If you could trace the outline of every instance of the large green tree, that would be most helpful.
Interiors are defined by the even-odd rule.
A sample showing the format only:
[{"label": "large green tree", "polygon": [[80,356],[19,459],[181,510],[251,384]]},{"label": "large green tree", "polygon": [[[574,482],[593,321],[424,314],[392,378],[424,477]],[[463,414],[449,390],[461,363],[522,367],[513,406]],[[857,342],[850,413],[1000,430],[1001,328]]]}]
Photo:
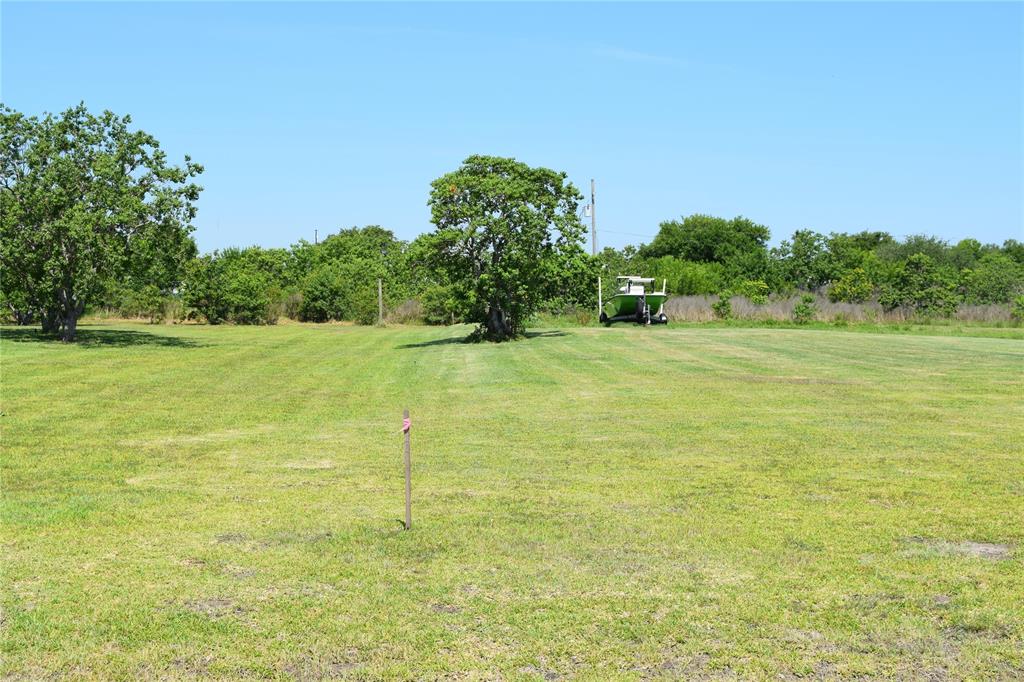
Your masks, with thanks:
[{"label": "large green tree", "polygon": [[820,288],[832,279],[833,274],[825,236],[811,230],[797,230],[790,240],[784,240],[772,253],[778,262],[785,281],[805,290],[811,291]]},{"label": "large green tree", "polygon": [[586,256],[582,248],[584,229],[576,213],[582,194],[566,178],[566,174],[543,168],[532,168],[516,159],[477,155],[467,158],[459,169],[434,180],[429,202],[436,230],[429,237],[434,263],[467,303],[467,319],[480,323],[480,336],[497,342],[521,335],[527,319],[542,302],[555,295],[563,274]]},{"label": "large green tree", "polygon": [[769,265],[766,245],[770,235],[768,228],[743,217],[737,217],[731,220],[700,214],[694,214],[677,221],[662,222],[658,233],[652,242],[640,249],[640,256],[652,259],[670,256],[693,262],[722,264],[728,278],[735,280],[764,278]]},{"label": "large green tree", "polygon": [[1019,264],[1006,254],[996,251],[986,253],[979,258],[972,268],[963,270],[960,274],[965,301],[972,304],[988,304],[1009,303],[1017,296],[1024,294],[1024,265]]},{"label": "large green tree", "polygon": [[956,311],[958,299],[956,293],[956,272],[947,266],[939,265],[926,253],[915,253],[897,266],[891,279],[883,285],[878,301],[888,310],[903,308],[920,315],[948,317]]},{"label": "large green tree", "polygon": [[154,136],[130,128],[131,118],[106,111],[94,116],[82,104],[57,115],[30,117],[0,105],[0,216],[0,270],[6,303],[23,306],[25,314],[37,313],[46,331],[58,333],[63,341],[74,341],[78,320],[86,305],[119,281],[127,280],[168,290],[179,283],[184,263],[196,253],[191,234],[200,187],[191,181],[203,170],[186,155],[183,167],[171,165]]}]

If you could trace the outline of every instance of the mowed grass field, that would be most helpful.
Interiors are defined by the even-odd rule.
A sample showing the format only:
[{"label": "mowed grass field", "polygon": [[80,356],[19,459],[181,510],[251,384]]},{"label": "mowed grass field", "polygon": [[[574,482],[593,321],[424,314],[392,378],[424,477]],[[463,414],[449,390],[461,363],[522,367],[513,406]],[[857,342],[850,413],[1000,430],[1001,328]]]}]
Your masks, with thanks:
[{"label": "mowed grass field", "polygon": [[[552,330],[509,345],[455,343],[469,328],[369,328],[288,324],[269,328],[128,325],[86,326],[79,346],[40,341],[35,333],[5,327],[2,333],[2,674],[10,678],[549,679],[1018,679],[1024,672],[1024,342],[1015,339],[886,335],[809,330],[614,327]],[[403,533],[402,408],[413,412],[414,529]]]}]

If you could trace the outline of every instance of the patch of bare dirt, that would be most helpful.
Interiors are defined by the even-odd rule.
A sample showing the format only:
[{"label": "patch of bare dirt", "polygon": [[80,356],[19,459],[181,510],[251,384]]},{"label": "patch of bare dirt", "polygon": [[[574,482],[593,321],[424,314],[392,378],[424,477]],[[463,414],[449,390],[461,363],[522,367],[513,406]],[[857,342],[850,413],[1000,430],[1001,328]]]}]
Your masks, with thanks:
[{"label": "patch of bare dirt", "polygon": [[190,599],[184,603],[184,608],[189,611],[215,619],[228,616],[236,615],[240,615],[244,613],[244,609],[237,605],[233,600],[225,598]]},{"label": "patch of bare dirt", "polygon": [[223,573],[231,577],[239,580],[248,578],[254,576],[257,572],[253,569],[232,565],[225,565],[222,570]]},{"label": "patch of bare dirt", "polygon": [[965,556],[990,560],[1001,560],[1010,559],[1012,552],[1012,548],[1009,544],[987,542],[967,541],[953,542],[938,538],[926,538],[918,536],[911,536],[904,540],[912,549],[922,550],[926,553],[941,555],[954,555]]},{"label": "patch of bare dirt", "polygon": [[677,655],[671,651],[666,651],[664,661],[656,666],[644,665],[632,669],[641,674],[642,679],[704,680],[725,679],[718,672],[710,670],[709,666],[712,656],[702,652],[688,657],[684,655]]},{"label": "patch of bare dirt", "polygon": [[181,657],[175,658],[172,662],[172,666],[178,671],[188,677],[205,677],[209,676],[209,667],[215,658],[211,655],[206,656],[192,657]]},{"label": "patch of bare dirt", "polygon": [[690,658],[682,667],[681,672],[687,675],[698,675],[708,670],[708,665],[711,660],[710,654],[702,653],[698,653]]},{"label": "patch of bare dirt", "polygon": [[787,631],[784,638],[791,646],[800,650],[822,653],[832,653],[838,651],[838,647],[823,634],[816,630],[806,630],[792,629]]},{"label": "patch of bare dirt", "polygon": [[319,682],[326,680],[348,679],[358,675],[361,665],[350,660],[325,658],[310,654],[287,663],[282,667],[282,671],[298,682]]},{"label": "patch of bare dirt", "polygon": [[967,541],[956,543],[955,547],[958,552],[972,556],[993,559],[1004,559],[1009,558],[1011,551],[1010,546],[1005,544]]},{"label": "patch of bare dirt", "polygon": [[539,676],[541,678],[545,680],[557,680],[561,677],[557,672],[534,665],[528,665],[521,668],[521,671],[529,675]]},{"label": "patch of bare dirt", "polygon": [[461,612],[461,608],[453,605],[444,604],[436,603],[431,606],[432,610],[436,613],[454,614]]},{"label": "patch of bare dirt", "polygon": [[828,680],[839,679],[836,666],[831,662],[822,660],[814,664],[814,670],[815,678],[819,680]]}]

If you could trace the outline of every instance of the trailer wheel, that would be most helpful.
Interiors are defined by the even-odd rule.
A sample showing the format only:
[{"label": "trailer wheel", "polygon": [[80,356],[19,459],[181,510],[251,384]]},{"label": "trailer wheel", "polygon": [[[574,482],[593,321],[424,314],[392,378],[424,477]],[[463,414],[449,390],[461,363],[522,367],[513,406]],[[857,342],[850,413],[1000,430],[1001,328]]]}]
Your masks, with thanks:
[{"label": "trailer wheel", "polygon": [[661,313],[658,317],[658,321],[662,324],[667,324],[668,322],[668,318],[666,314],[665,313]]},{"label": "trailer wheel", "polygon": [[651,310],[645,298],[641,299],[642,303],[642,322],[645,326],[649,326],[652,321]]},{"label": "trailer wheel", "polygon": [[645,297],[637,298],[636,305],[635,316],[637,324],[649,324],[649,309]]}]

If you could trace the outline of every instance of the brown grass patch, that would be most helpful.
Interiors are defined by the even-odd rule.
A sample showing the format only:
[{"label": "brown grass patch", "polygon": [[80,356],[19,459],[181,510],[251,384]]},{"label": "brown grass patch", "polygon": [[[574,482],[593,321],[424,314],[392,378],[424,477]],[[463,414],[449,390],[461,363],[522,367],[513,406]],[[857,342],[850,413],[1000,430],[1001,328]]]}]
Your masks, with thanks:
[{"label": "brown grass patch", "polygon": [[943,556],[962,556],[992,560],[1005,560],[1011,558],[1012,548],[1009,544],[972,541],[968,540],[955,542],[937,538],[927,538],[912,536],[904,540],[910,547],[911,553],[916,554]]}]

